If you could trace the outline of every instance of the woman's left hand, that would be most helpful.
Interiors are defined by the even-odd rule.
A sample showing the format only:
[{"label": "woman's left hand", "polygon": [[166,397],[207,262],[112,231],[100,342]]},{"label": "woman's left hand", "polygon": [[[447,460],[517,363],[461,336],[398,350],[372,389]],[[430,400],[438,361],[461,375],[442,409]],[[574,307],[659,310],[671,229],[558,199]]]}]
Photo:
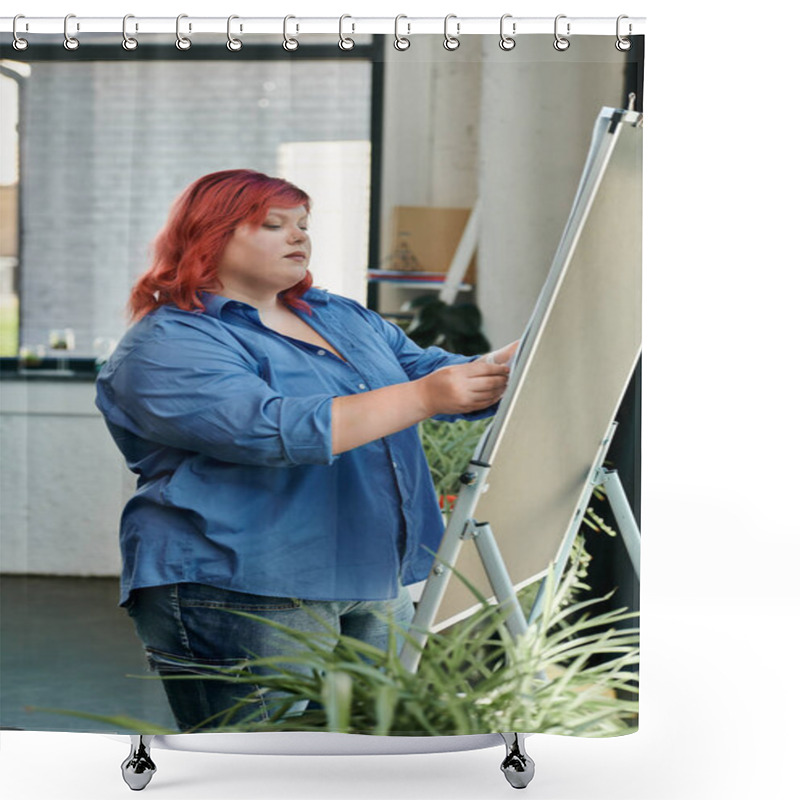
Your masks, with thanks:
[{"label": "woman's left hand", "polygon": [[519,339],[498,350],[496,350],[482,357],[483,360],[498,364],[510,364],[519,346]]}]

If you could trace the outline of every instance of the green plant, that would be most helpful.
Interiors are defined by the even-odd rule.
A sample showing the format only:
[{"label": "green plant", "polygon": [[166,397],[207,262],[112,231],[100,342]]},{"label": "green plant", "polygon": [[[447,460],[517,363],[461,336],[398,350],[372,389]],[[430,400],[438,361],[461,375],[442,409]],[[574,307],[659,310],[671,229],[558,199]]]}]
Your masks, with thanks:
[{"label": "green plant", "polygon": [[[217,680],[247,680],[261,691],[281,694],[272,701],[269,722],[250,720],[227,726],[225,716],[250,704],[246,699],[217,720],[219,731],[322,731],[382,735],[451,735],[517,731],[562,734],[591,737],[610,736],[631,732],[637,720],[637,702],[617,697],[638,692],[638,673],[630,669],[638,664],[638,629],[616,627],[636,615],[621,609],[591,617],[592,606],[606,598],[576,601],[575,594],[584,588],[589,559],[582,536],[577,538],[569,565],[560,582],[548,580],[543,613],[537,625],[515,641],[506,630],[499,610],[483,601],[481,611],[445,631],[430,636],[416,673],[409,673],[401,663],[394,645],[386,652],[354,639],[336,636],[335,632],[298,632],[259,617],[243,614],[285,632],[308,650],[301,660],[311,675],[294,673],[286,657],[251,659],[231,669],[220,670]],[[130,719],[78,714],[119,727],[131,723]],[[412,639],[389,619],[392,640]],[[533,602],[532,586],[520,594],[523,607]],[[257,667],[272,670],[266,677],[252,674]],[[311,704],[303,714],[296,713],[297,703]],[[598,664],[589,664],[597,654],[605,657]],[[141,730],[150,730],[146,723],[139,723]]]},{"label": "green plant", "polygon": [[[443,510],[447,515],[451,510],[461,485],[459,480],[491,420],[459,420],[452,422],[429,419],[419,424],[418,430],[437,495],[442,499]],[[594,507],[588,506],[582,523],[593,531],[605,533],[610,536],[616,536],[616,531],[595,511]],[[602,501],[606,496],[602,485],[593,490],[593,496]]]},{"label": "green plant", "polygon": [[461,420],[450,422],[429,419],[419,424],[419,432],[425,454],[437,494],[443,501],[443,509],[447,514],[450,510],[460,487],[459,479],[474,452],[481,437],[489,423],[488,419],[475,421]]},{"label": "green plant", "polygon": [[[238,724],[224,729],[274,731],[316,730],[381,735],[437,735],[470,734],[515,730],[588,736],[609,736],[629,732],[636,717],[636,702],[618,699],[617,692],[636,693],[639,677],[627,669],[638,662],[638,630],[617,630],[615,626],[633,616],[623,609],[593,617],[588,613],[598,599],[576,602],[573,595],[583,587],[589,559],[582,538],[576,542],[571,563],[557,587],[549,580],[542,618],[526,635],[515,641],[509,634],[497,609],[482,601],[483,610],[445,632],[430,636],[416,674],[404,669],[393,646],[387,653],[345,636],[334,649],[330,648],[336,632],[306,634],[275,626],[297,639],[309,651],[303,665],[312,668],[312,675],[294,675],[283,658],[254,659],[227,674],[232,680],[266,666],[276,674],[255,679],[261,689],[284,695],[274,702],[271,721]],[[386,620],[395,639],[409,637],[390,620]],[[299,715],[291,710],[298,702],[311,704],[311,710]],[[589,667],[591,657],[603,654],[607,660]],[[532,602],[532,592],[525,593],[523,603]]]},{"label": "green plant", "polygon": [[482,332],[482,317],[480,311],[476,305],[469,303],[450,305],[442,301],[435,295],[422,295],[409,302],[408,307],[416,313],[406,332],[408,336],[422,347],[435,345],[450,351],[468,356],[483,354],[490,350],[491,346]]}]

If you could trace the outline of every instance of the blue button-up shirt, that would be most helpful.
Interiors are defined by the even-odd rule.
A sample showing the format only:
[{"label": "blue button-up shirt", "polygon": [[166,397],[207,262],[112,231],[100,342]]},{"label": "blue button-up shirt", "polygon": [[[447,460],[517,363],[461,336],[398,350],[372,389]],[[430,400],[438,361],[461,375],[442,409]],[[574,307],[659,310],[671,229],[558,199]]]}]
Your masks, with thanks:
[{"label": "blue button-up shirt", "polygon": [[400,329],[352,300],[312,288],[303,296],[313,313],[296,312],[342,355],[278,333],[262,325],[256,308],[215,294],[204,294],[205,312],[187,312],[170,305],[160,306],[130,328],[97,378],[97,404],[130,469],[138,475],[137,490],[123,510],[120,532],[123,565],[120,603],[136,588],[191,581],[247,593],[314,600],[382,600],[396,596],[398,577],[404,585],[426,578],[443,531],[439,506],[415,426],[338,455],[331,454],[331,399],[416,379],[444,366],[471,360],[436,348],[420,349]]}]

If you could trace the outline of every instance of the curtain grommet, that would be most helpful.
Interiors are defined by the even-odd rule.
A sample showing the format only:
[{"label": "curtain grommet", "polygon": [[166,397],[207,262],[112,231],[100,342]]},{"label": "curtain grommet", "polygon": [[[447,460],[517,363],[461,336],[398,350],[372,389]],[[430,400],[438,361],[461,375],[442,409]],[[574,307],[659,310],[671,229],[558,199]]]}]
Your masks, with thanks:
[{"label": "curtain grommet", "polygon": [[513,19],[512,14],[504,14],[500,20],[500,36],[499,47],[506,52],[512,50],[516,44],[516,40],[513,38],[516,33],[516,23],[512,21],[512,35],[506,34],[504,28],[506,19]]},{"label": "curtain grommet", "polygon": [[[130,36],[127,32],[127,24],[129,19],[135,19],[134,15],[130,14],[126,14],[123,18],[122,25],[122,39],[121,46],[127,51],[133,51],[138,47],[139,41],[134,37]],[[136,28],[138,28],[137,24]]]},{"label": "curtain grommet", "polygon": [[[70,19],[76,18],[76,14],[67,14],[64,19],[64,40],[63,45],[66,50],[71,51],[77,50],[80,45],[79,41],[76,37],[70,36],[68,28]],[[79,31],[79,24],[76,22],[76,32]]]},{"label": "curtain grommet", "polygon": [[554,40],[553,45],[556,50],[560,52],[564,52],[569,48],[570,44],[568,37],[570,34],[571,25],[567,21],[566,30],[566,37],[559,32],[559,20],[568,18],[564,14],[560,14],[555,17],[554,26]]},{"label": "curtain grommet", "polygon": [[[346,51],[350,51],[354,49],[355,45],[355,41],[353,38],[345,36],[343,30],[344,21],[347,19],[353,19],[351,15],[345,14],[340,17],[339,24],[339,41],[338,45],[341,50]],[[351,33],[355,33],[355,26],[353,22],[351,25],[352,29]]]},{"label": "curtain grommet", "polygon": [[[189,50],[192,44],[191,39],[183,35],[180,29],[181,20],[189,17],[187,14],[179,14],[176,20],[176,48],[182,51]],[[189,25],[189,30],[191,33],[191,22]]]},{"label": "curtain grommet", "polygon": [[394,33],[395,39],[393,44],[396,50],[403,52],[409,49],[411,45],[410,39],[406,38],[410,36],[410,23],[406,22],[407,30],[406,37],[400,37],[399,32],[399,20],[409,18],[405,15],[400,14],[395,19],[395,24]]},{"label": "curtain grommet", "polygon": [[23,15],[19,14],[14,16],[12,26],[13,41],[12,44],[14,49],[18,51],[23,51],[27,49],[30,43],[25,39],[19,36],[17,29],[18,20],[27,18]]},{"label": "curtain grommet", "polygon": [[451,19],[457,19],[457,15],[453,14],[449,14],[445,17],[444,24],[444,36],[443,45],[445,49],[452,52],[460,47],[460,42],[458,35],[460,32],[460,23],[456,21],[456,35],[451,35],[448,30],[448,24]]},{"label": "curtain grommet", "polygon": [[242,40],[235,38],[232,33],[231,26],[232,21],[240,18],[236,15],[232,15],[228,17],[227,24],[227,39],[226,46],[229,51],[233,52],[237,52],[242,49],[243,45]]},{"label": "curtain grommet", "polygon": [[[298,39],[289,36],[288,31],[288,24],[290,20],[296,20],[296,17],[292,15],[288,15],[284,18],[283,27],[283,36],[284,40],[282,44],[284,50],[291,52],[295,51],[299,48],[299,43]],[[296,33],[299,32],[299,27],[296,23]]]}]

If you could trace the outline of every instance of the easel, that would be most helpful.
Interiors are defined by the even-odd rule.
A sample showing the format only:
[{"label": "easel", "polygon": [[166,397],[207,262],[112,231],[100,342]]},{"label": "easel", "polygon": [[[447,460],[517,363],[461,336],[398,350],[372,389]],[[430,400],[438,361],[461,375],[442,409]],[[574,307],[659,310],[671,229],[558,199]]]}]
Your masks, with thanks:
[{"label": "easel", "polygon": [[[622,130],[625,126],[641,127],[641,115],[632,111],[635,98],[630,96],[628,110],[604,109],[598,120],[573,208],[546,281],[520,344],[507,394],[492,424],[477,447],[468,469],[461,477],[462,486],[411,626],[410,634],[401,654],[401,661],[413,673],[418,669],[424,647],[433,629],[453,571],[458,569],[459,554],[465,541],[473,540],[496,604],[512,637],[519,638],[539,622],[550,582],[558,586],[593,492],[598,485],[604,487],[624,544],[638,579],[640,555],[640,533],[618,475],[603,466],[616,426],[615,421],[610,423],[598,446],[567,528],[554,559],[552,572],[542,580],[531,612],[527,619],[519,602],[516,589],[492,526],[493,519],[480,518],[475,513],[482,493],[487,489],[497,447],[516,402],[519,388],[524,381],[564,281],[566,273]],[[522,747],[521,734],[504,734],[507,744],[513,740],[521,764],[532,763]],[[506,777],[516,786],[521,777],[506,772]]]},{"label": "easel", "polygon": [[[412,672],[416,672],[437,611],[464,542],[470,539],[474,542],[492,588],[499,612],[505,615],[504,623],[514,638],[525,635],[541,616],[548,580],[558,584],[562,576],[574,542],[595,488],[604,486],[620,533],[637,577],[640,572],[640,532],[617,472],[608,470],[603,466],[616,426],[613,422],[599,448],[575,513],[555,560],[552,576],[541,581],[531,612],[526,619],[496,540],[489,521],[479,521],[463,512],[457,518],[455,509],[416,612],[409,638],[417,646],[406,644],[401,654],[401,662]],[[464,498],[463,506],[475,507],[469,501],[480,493],[491,469],[489,465],[474,459],[470,461],[471,470],[460,476],[464,487],[459,494],[459,503]]]},{"label": "easel", "polygon": [[[514,639],[524,636],[532,626],[536,626],[542,613],[550,582],[556,587],[560,581],[595,487],[604,486],[616,522],[638,580],[640,572],[640,532],[617,472],[606,469],[603,464],[617,425],[614,421],[599,448],[572,521],[562,543],[552,572],[541,581],[530,615],[526,618],[489,522],[480,522],[471,516],[452,517],[426,585],[400,658],[409,671],[416,672],[438,608],[446,589],[463,542],[470,540],[474,542],[493,591],[499,613],[504,614],[504,623]],[[516,732],[502,733],[508,754],[501,768],[509,783],[516,788],[525,788],[534,776],[535,764],[524,748],[524,734]],[[474,509],[474,499],[481,491],[492,467],[474,458],[470,463],[470,470],[461,476],[463,486],[456,504]]]}]

